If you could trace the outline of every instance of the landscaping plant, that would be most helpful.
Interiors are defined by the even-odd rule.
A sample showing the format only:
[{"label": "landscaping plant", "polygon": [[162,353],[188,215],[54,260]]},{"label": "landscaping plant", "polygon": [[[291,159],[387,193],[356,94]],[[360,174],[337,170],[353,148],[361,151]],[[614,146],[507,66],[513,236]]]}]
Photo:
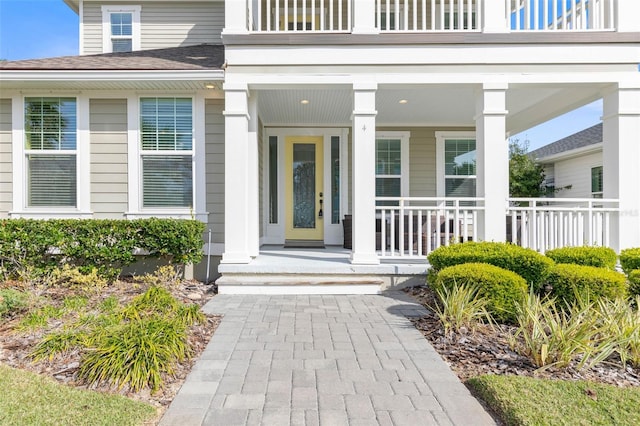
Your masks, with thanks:
[{"label": "landscaping plant", "polygon": [[447,267],[467,263],[487,263],[513,272],[521,276],[529,286],[533,286],[536,291],[540,289],[554,262],[550,259],[530,249],[507,243],[485,242],[466,242],[447,246],[441,246],[428,255],[428,260],[433,269],[437,272]]},{"label": "landscaping plant", "polygon": [[552,287],[552,294],[559,299],[570,303],[576,300],[576,295],[595,300],[602,297],[612,299],[620,297],[625,298],[628,292],[628,284],[625,276],[618,272],[601,268],[569,264],[558,264],[552,268],[547,280],[548,284]]},{"label": "landscaping plant", "polygon": [[486,308],[495,320],[510,322],[514,320],[515,305],[522,300],[527,291],[527,284],[524,279],[515,273],[490,264],[480,263],[467,263],[443,268],[437,275],[435,286],[436,291],[446,287],[450,292],[457,284],[477,289],[477,294],[487,300]]},{"label": "landscaping plant", "polygon": [[628,276],[629,286],[629,294],[632,296],[640,296],[640,269],[636,269],[629,272]]},{"label": "landscaping plant", "polygon": [[620,251],[620,263],[624,272],[627,274],[634,270],[640,269],[640,248],[631,248]]},{"label": "landscaping plant", "polygon": [[459,332],[465,330],[473,330],[478,322],[491,321],[491,316],[487,310],[488,300],[479,295],[479,287],[476,285],[459,285],[454,283],[452,287],[442,286],[436,289],[437,303],[430,307],[436,314],[443,325],[446,334],[453,332]]},{"label": "landscaping plant", "polygon": [[618,257],[616,253],[613,249],[606,247],[592,247],[586,246],[584,247],[569,247],[559,248],[548,251],[544,254],[558,264],[572,264],[605,268],[613,270],[616,265]]}]

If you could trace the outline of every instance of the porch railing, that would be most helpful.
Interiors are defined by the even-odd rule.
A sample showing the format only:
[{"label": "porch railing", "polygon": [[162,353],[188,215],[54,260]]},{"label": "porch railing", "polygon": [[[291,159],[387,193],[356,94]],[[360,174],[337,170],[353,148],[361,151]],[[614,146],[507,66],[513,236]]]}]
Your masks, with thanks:
[{"label": "porch railing", "polygon": [[615,30],[615,0],[506,0],[508,15],[510,19],[510,27],[512,31],[546,31],[563,30],[574,31],[597,30]]},{"label": "porch railing", "polygon": [[424,259],[426,254],[443,245],[448,245],[456,241],[469,241],[478,239],[477,227],[478,219],[478,212],[483,210],[483,198],[455,198],[411,197],[376,197],[376,248],[380,258],[417,258]]},{"label": "porch railing", "polygon": [[381,32],[440,31],[472,31],[481,29],[482,8],[483,0],[376,0],[376,26]]},{"label": "porch railing", "polygon": [[618,214],[619,208],[618,200],[609,199],[531,198],[510,198],[509,203],[507,221],[507,239],[511,242],[543,253],[551,249],[568,246],[609,246],[611,233],[611,219]]},{"label": "porch railing", "polygon": [[352,0],[248,0],[248,19],[250,31],[257,32],[350,32],[352,27]]}]

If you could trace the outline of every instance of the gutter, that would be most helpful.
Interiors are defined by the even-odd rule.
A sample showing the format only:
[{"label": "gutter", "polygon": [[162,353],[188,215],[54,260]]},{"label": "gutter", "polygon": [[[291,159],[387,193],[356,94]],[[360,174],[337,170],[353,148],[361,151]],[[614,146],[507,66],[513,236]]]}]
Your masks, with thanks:
[{"label": "gutter", "polygon": [[0,81],[98,81],[154,81],[175,80],[179,81],[200,80],[224,80],[224,70],[195,70],[191,71],[179,70],[170,71],[164,70],[53,70],[6,70],[0,69]]}]

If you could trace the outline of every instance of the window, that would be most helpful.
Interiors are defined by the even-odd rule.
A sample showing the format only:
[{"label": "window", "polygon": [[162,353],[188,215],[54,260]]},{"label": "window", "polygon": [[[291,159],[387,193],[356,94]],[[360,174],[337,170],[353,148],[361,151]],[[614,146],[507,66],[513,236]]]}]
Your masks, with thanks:
[{"label": "window", "polygon": [[592,198],[603,198],[603,167],[601,166],[591,168],[591,188]]},{"label": "window", "polygon": [[112,52],[126,52],[140,49],[140,6],[102,6],[103,22],[103,52],[107,53]]},{"label": "window", "polygon": [[75,98],[50,97],[26,97],[25,102],[25,142],[24,151],[26,158],[26,199],[25,206],[30,207],[77,207],[77,127],[76,118],[77,114]]},{"label": "window", "polygon": [[[399,197],[408,195],[408,175],[409,177],[408,145],[409,135],[405,132],[391,132],[386,134],[378,133],[376,140],[376,163],[375,167],[376,179],[375,187],[376,191],[376,197]],[[397,205],[397,202],[387,201],[377,202],[378,205]]]},{"label": "window", "polygon": [[142,208],[193,208],[193,129],[192,98],[153,98],[149,97],[140,99],[141,125],[140,129],[141,143]]},{"label": "window", "polygon": [[462,132],[455,134],[449,134],[442,132],[436,132],[438,157],[437,161],[438,177],[438,196],[451,197],[476,197],[476,142],[474,132]]}]

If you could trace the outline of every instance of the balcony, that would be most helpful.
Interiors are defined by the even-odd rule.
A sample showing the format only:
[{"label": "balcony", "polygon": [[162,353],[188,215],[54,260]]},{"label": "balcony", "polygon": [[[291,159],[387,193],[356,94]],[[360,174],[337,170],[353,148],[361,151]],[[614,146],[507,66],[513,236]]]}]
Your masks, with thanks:
[{"label": "balcony", "polygon": [[244,25],[233,26],[227,20],[227,28],[244,28],[244,33],[364,33],[368,34],[401,33],[464,32],[497,33],[520,32],[554,32],[615,31],[620,13],[617,0],[365,0],[246,0],[246,15],[235,9],[230,18],[244,19]]}]

